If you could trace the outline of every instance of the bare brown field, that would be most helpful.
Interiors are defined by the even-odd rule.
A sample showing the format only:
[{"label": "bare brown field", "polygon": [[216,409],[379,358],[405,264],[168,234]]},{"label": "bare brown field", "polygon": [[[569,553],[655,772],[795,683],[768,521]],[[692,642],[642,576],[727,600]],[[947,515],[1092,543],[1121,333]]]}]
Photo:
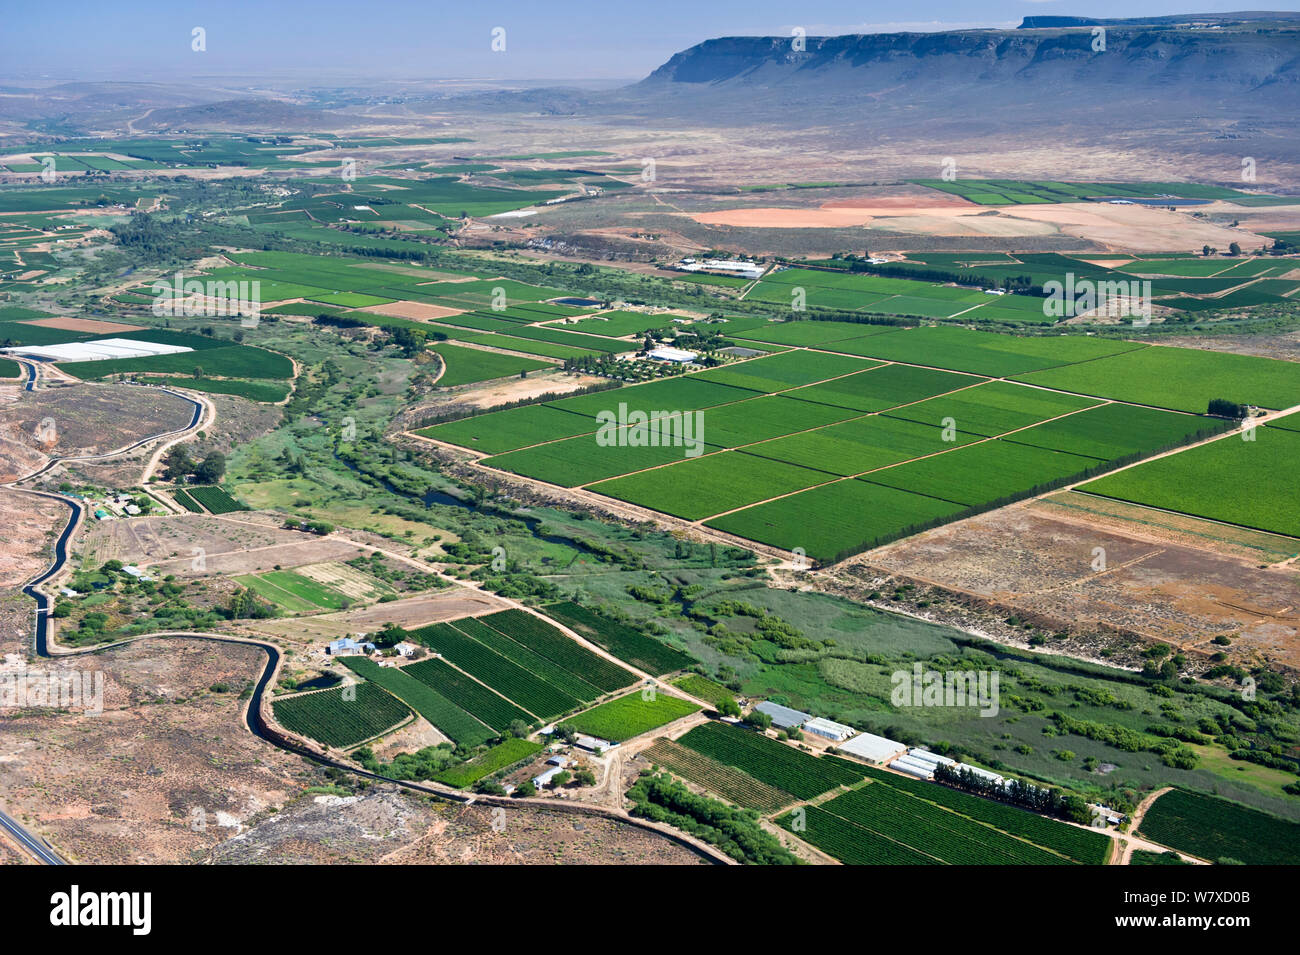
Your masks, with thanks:
[{"label": "bare brown field", "polygon": [[951,237],[1027,237],[1065,235],[1111,247],[1149,252],[1186,250],[1206,245],[1225,248],[1234,241],[1246,250],[1270,246],[1273,240],[1242,229],[1234,229],[1163,208],[1095,203],[1052,203],[994,207],[918,196],[830,200],[815,207],[746,207],[689,214],[700,224],[783,229],[863,227],[916,234]]},{"label": "bare brown field", "polygon": [[1016,505],[930,531],[872,552],[868,561],[874,567],[1036,614],[1070,622],[1075,628],[1118,632],[1211,652],[1222,648],[1210,642],[1220,634],[1233,640],[1227,651],[1234,659],[1300,668],[1300,608],[1296,597],[1297,573],[1289,568],[1261,568],[1258,562],[1215,550],[1207,540],[1198,547],[1175,539],[1166,530],[1054,507]]},{"label": "bare brown field", "polygon": [[[17,589],[48,566],[52,558],[49,546],[62,527],[69,513],[66,506],[54,500],[36,495],[0,488],[0,592]],[[35,604],[25,598],[21,598],[32,610]]]},{"label": "bare brown field", "polygon": [[379,786],[362,796],[305,796],[241,836],[216,848],[209,857],[213,863],[234,864],[541,864],[610,865],[614,864],[691,865],[705,862],[697,854],[664,837],[616,819],[523,805],[505,807],[505,826],[492,827],[494,807],[483,805],[469,807],[427,800],[390,786]]},{"label": "bare brown field", "polygon": [[[104,674],[104,711],[101,715],[31,708],[7,716],[5,756],[0,761],[0,781],[8,811],[39,836],[47,836],[69,861],[92,864],[123,863],[175,864],[195,861],[257,816],[301,791],[302,760],[272,748],[248,733],[241,723],[240,689],[260,674],[266,655],[258,648],[186,639],[154,639],[91,656],[42,662],[40,669],[98,671]],[[208,688],[224,681],[232,690],[214,694]]]},{"label": "bare brown field", "polygon": [[[185,400],[162,391],[122,385],[85,383],[75,385],[21,393],[17,401],[0,405],[0,436],[63,457],[107,452],[133,443],[154,434],[181,429],[191,421],[192,408]],[[42,443],[37,441],[37,434],[53,438]]]},{"label": "bare brown field", "polygon": [[401,318],[417,321],[426,321],[461,314],[466,310],[402,300],[390,304],[365,307],[358,311]]},{"label": "bare brown field", "polygon": [[484,592],[460,586],[437,592],[374,605],[363,608],[301,618],[240,621],[245,629],[299,643],[318,643],[353,634],[374,632],[388,621],[410,630],[438,622],[506,609],[512,605]]},{"label": "bare brown field", "polygon": [[148,327],[115,322],[71,317],[64,317],[27,320],[19,323],[30,325],[65,330],[98,334],[120,333],[143,330]]},{"label": "bare brown field", "polygon": [[[159,570],[183,576],[198,576],[204,573],[241,573],[259,569],[256,565],[264,563],[269,567],[297,558],[296,563],[309,563],[333,559],[333,555],[348,552],[351,557],[361,550],[343,542],[329,540],[271,525],[259,527],[252,523],[228,521],[208,515],[185,514],[170,516],[145,517],[93,524],[85,533],[77,548],[98,563],[112,558],[143,566],[157,566]],[[191,569],[191,563],[199,554],[203,555],[207,571]]]}]

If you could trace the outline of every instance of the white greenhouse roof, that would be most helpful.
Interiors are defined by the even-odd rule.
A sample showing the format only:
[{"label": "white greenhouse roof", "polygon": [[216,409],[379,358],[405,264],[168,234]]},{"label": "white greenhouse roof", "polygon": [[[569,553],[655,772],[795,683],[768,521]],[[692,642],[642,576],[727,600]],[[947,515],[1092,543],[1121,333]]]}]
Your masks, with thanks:
[{"label": "white greenhouse roof", "polygon": [[843,752],[874,762],[880,763],[907,750],[905,744],[877,735],[864,732],[837,747]]},{"label": "white greenhouse roof", "polygon": [[186,346],[117,338],[95,340],[43,346],[18,346],[2,349],[4,353],[52,361],[89,361],[126,358],[135,358],[189,352],[194,350]]},{"label": "white greenhouse roof", "polygon": [[857,732],[853,727],[824,718],[818,717],[810,720],[804,724],[804,728],[815,733],[835,739],[845,739]]}]

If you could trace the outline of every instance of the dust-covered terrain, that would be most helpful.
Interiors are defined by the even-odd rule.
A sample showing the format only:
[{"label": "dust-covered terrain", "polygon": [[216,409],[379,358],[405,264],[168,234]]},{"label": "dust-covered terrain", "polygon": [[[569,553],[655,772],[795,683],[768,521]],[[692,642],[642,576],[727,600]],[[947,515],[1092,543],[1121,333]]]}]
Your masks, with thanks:
[{"label": "dust-covered terrain", "polygon": [[209,861],[226,864],[482,864],[486,865],[619,864],[705,864],[708,860],[667,838],[614,819],[524,806],[463,806],[439,801],[388,786],[377,786],[361,795],[306,795],[272,817],[220,845],[209,854]]}]

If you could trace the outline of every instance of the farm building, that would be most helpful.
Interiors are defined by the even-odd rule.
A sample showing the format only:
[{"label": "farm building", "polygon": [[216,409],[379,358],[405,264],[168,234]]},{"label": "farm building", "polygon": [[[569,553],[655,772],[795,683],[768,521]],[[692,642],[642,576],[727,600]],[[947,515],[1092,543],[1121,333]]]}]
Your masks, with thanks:
[{"label": "farm building", "polygon": [[347,656],[366,655],[376,650],[376,645],[372,643],[361,643],[349,637],[345,637],[330,642],[327,646],[327,653],[332,656]]},{"label": "farm building", "polygon": [[559,773],[564,771],[564,767],[560,765],[554,765],[532,779],[532,782],[535,788],[539,791],[551,784],[552,779]]},{"label": "farm building", "polygon": [[1005,778],[993,772],[965,764],[959,763],[952,767],[959,772],[968,772],[993,784],[999,786],[1005,786],[1006,782]]},{"label": "farm building", "polygon": [[575,744],[581,748],[598,754],[611,748],[615,745],[609,741],[584,734],[576,734],[574,740]]},{"label": "farm building", "polygon": [[764,267],[757,263],[740,260],[729,260],[709,259],[697,260],[693,258],[683,258],[676,266],[679,270],[690,272],[714,272],[752,279],[760,278],[764,271]]},{"label": "farm building", "polygon": [[956,766],[958,761],[918,748],[909,749],[908,755],[911,759],[930,764],[932,767],[941,764],[949,766]]},{"label": "farm building", "polygon": [[694,361],[698,357],[696,352],[665,346],[660,346],[648,352],[648,357],[652,359],[671,363],[684,364]]},{"label": "farm building", "polygon": [[413,657],[418,647],[414,644],[403,642],[399,642],[392,647],[400,656],[407,657]]},{"label": "farm building", "polygon": [[874,763],[883,763],[905,752],[907,748],[905,744],[870,733],[862,733],[839,746],[840,751]]},{"label": "farm building", "polygon": [[812,715],[769,701],[763,701],[755,706],[754,710],[765,714],[771,718],[773,727],[784,729],[801,726],[812,719]]},{"label": "farm building", "polygon": [[933,780],[935,764],[915,758],[909,754],[896,759],[889,764],[889,768],[922,779]]},{"label": "farm building", "polygon": [[47,361],[89,361],[126,358],[137,358],[188,352],[193,351],[191,347],[115,338],[42,346],[18,346],[0,349],[0,352]]},{"label": "farm building", "polygon": [[806,722],[802,728],[824,738],[839,742],[847,739],[855,734],[856,730],[852,727],[825,718],[817,717]]}]

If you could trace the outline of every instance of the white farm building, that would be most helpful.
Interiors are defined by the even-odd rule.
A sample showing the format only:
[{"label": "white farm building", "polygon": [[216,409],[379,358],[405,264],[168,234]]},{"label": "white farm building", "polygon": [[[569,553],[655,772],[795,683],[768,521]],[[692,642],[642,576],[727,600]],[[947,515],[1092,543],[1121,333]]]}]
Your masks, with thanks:
[{"label": "white farm building", "polygon": [[906,751],[906,744],[873,734],[864,732],[843,743],[838,747],[840,751],[874,763],[882,764]]},{"label": "white farm building", "polygon": [[695,360],[698,356],[696,352],[667,346],[660,346],[649,351],[647,356],[651,359],[678,364],[687,364]]},{"label": "white farm building", "polygon": [[840,742],[847,739],[857,733],[854,728],[822,717],[818,717],[809,720],[804,724],[803,729],[822,737],[836,742]]},{"label": "white farm building", "polygon": [[54,362],[63,361],[73,362],[146,357],[189,352],[194,350],[186,346],[117,338],[106,339],[41,346],[18,346],[0,349],[3,353],[22,357]]}]

